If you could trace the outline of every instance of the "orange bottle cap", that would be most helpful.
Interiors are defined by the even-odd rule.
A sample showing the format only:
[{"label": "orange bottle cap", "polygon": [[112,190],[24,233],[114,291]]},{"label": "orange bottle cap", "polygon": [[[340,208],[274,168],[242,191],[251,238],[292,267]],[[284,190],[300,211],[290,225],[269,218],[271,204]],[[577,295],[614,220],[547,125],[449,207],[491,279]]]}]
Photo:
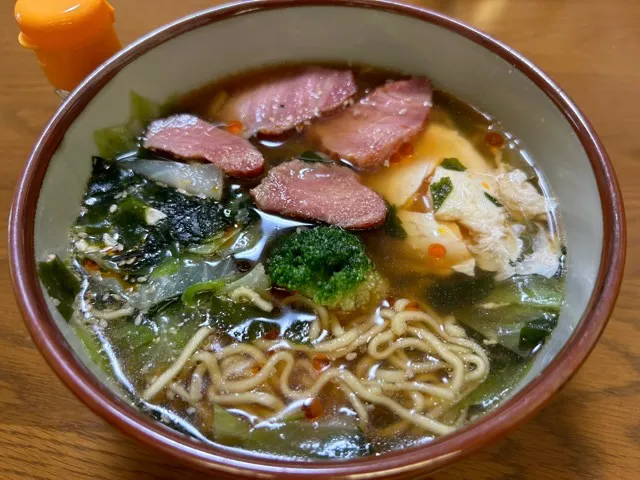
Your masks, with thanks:
[{"label": "orange bottle cap", "polygon": [[107,0],[17,0],[15,7],[15,16],[21,30],[18,40],[22,46],[34,50],[46,75],[56,88],[67,90],[74,88],[84,77],[121,47],[113,26],[115,19],[115,11]]},{"label": "orange bottle cap", "polygon": [[25,47],[34,49],[41,48],[61,48],[77,46],[88,43],[106,29],[111,28],[115,18],[115,12],[112,6],[105,0],[17,0],[15,7],[15,15],[21,31],[19,41]]}]

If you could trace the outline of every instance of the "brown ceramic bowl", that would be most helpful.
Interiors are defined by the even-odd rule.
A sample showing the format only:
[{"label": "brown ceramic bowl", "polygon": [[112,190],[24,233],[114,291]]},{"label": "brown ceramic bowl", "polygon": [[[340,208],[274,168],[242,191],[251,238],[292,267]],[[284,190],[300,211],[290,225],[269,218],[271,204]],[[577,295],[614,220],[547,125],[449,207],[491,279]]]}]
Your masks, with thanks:
[{"label": "brown ceramic bowl", "polygon": [[[188,465],[230,478],[411,478],[442,468],[501,436],[540,410],[582,364],[598,339],[613,308],[622,277],[625,252],[625,223],[620,191],[609,158],[587,119],[555,83],[521,55],[494,39],[459,22],[427,10],[385,1],[258,0],[218,7],[189,16],[156,31],[123,50],[92,74],[57,111],[35,146],[17,188],[10,220],[10,259],[16,295],[31,335],[50,365],[71,390],[93,410],[127,434]],[[178,433],[140,413],[100,375],[40,287],[35,262],[46,253],[65,253],[68,229],[77,214],[94,150],[91,133],[98,128],[122,122],[128,115],[128,93],[132,90],[159,100],[239,70],[295,60],[355,61],[429,76],[436,84],[493,115],[521,140],[542,171],[557,198],[566,229],[568,252],[567,300],[558,327],[514,395],[481,419],[450,435],[428,444],[374,457],[338,462],[322,461],[310,463],[270,459],[208,445]]]}]

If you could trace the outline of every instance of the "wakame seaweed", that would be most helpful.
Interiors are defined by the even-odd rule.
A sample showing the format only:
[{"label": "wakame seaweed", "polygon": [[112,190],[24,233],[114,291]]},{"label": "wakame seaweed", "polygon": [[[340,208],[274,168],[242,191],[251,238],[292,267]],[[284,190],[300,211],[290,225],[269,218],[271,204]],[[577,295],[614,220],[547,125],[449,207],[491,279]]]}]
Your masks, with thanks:
[{"label": "wakame seaweed", "polygon": [[485,197],[493,204],[498,207],[503,207],[503,204],[493,196],[487,192],[484,192]]},{"label": "wakame seaweed", "polygon": [[314,151],[307,150],[297,156],[297,158],[301,160],[306,162],[317,163],[333,163],[331,160],[325,157]]},{"label": "wakame seaweed", "polygon": [[467,168],[461,163],[459,159],[455,158],[445,158],[440,164],[441,167],[449,170],[458,171],[462,172],[467,170]]},{"label": "wakame seaweed", "polygon": [[[491,366],[489,374],[484,382],[480,385],[457,406],[457,410],[469,407],[468,415],[470,419],[485,412],[496,405],[508,395],[531,367],[531,363],[515,354],[506,348],[498,344],[494,345],[482,345],[491,360]],[[480,343],[483,339],[482,335],[469,330],[469,336]]]},{"label": "wakame seaweed", "polygon": [[425,293],[425,298],[434,308],[443,313],[449,313],[457,309],[468,307],[485,298],[492,292],[496,283],[494,278],[494,274],[490,272],[478,271],[474,277],[471,277],[461,273],[455,273],[449,277],[443,278],[429,287]]},{"label": "wakame seaweed", "polygon": [[504,205],[499,201],[493,196],[487,192],[484,192],[485,197],[493,204],[498,207],[502,207]]},{"label": "wakame seaweed", "polygon": [[433,182],[430,187],[431,193],[433,200],[433,206],[434,212],[438,210],[453,190],[453,185],[451,179],[448,177],[443,177],[437,182]]},{"label": "wakame seaweed", "polygon": [[57,256],[52,255],[44,261],[38,263],[38,274],[42,283],[50,296],[54,301],[59,312],[66,320],[70,319],[73,313],[73,305],[76,297],[80,290],[80,281],[70,268]]},{"label": "wakame seaweed", "polygon": [[555,328],[564,299],[561,279],[532,276],[515,276],[497,283],[492,292],[471,308],[456,313],[456,319],[484,336],[495,341],[523,358],[528,358]]},{"label": "wakame seaweed", "polygon": [[544,312],[534,320],[527,322],[520,331],[520,335],[519,344],[521,348],[532,350],[540,344],[543,343],[556,327],[558,323],[558,316],[555,314],[551,314]]},{"label": "wakame seaweed", "polygon": [[387,203],[388,211],[387,217],[383,228],[386,234],[391,237],[403,240],[407,238],[407,234],[397,214],[397,207],[393,205]]},{"label": "wakame seaweed", "polygon": [[249,210],[245,199],[229,208],[213,199],[191,196],[153,182],[127,168],[125,163],[118,163],[94,156],[92,171],[80,216],[76,220],[73,230],[78,239],[74,244],[79,255],[96,261],[103,267],[121,274],[137,277],[147,275],[162,262],[189,248],[220,241],[221,236],[228,230],[244,226],[255,218],[255,214]]}]

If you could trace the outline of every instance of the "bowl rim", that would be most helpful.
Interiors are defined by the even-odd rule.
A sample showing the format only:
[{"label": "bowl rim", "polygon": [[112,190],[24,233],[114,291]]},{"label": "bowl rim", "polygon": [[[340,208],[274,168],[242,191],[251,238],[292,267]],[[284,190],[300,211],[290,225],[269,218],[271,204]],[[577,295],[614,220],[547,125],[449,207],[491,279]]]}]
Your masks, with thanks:
[{"label": "bowl rim", "polygon": [[[337,478],[395,478],[415,473],[433,471],[453,462],[502,436],[539,411],[579,368],[595,345],[612,312],[622,281],[626,251],[626,225],[621,193],[610,159],[591,125],[579,109],[553,80],[519,53],[492,37],[459,21],[427,9],[390,0],[243,0],[194,13],[157,29],[126,47],[93,72],[56,111],[33,148],[16,188],[9,220],[9,256],[13,286],[23,318],[36,345],[55,372],[73,393],[96,413],[127,434],[177,460],[202,470],[223,474],[264,478],[301,478],[308,475]],[[545,369],[516,395],[480,419],[448,436],[425,445],[394,451],[379,457],[366,457],[345,461],[322,461],[307,463],[256,456],[196,441],[155,421],[116,396],[87,369],[73,352],[49,312],[37,277],[33,239],[36,209],[41,186],[50,161],[69,127],[95,95],[124,67],[146,52],[179,35],[233,16],[268,10],[312,6],[335,6],[351,8],[369,8],[411,17],[450,30],[484,47],[508,62],[529,78],[549,97],[571,126],[589,158],[597,182],[603,213],[603,245],[600,264],[593,292],[584,313],[571,336]]]}]

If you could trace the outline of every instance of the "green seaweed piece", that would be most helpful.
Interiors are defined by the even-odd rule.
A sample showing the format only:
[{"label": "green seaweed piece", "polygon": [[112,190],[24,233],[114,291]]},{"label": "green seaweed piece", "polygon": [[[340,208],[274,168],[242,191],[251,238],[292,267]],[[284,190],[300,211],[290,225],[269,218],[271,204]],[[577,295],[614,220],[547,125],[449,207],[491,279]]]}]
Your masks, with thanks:
[{"label": "green seaweed piece", "polygon": [[54,301],[59,312],[66,320],[70,319],[73,313],[73,306],[76,296],[80,290],[80,279],[65,264],[58,256],[52,255],[44,261],[38,263],[38,275],[48,294]]},{"label": "green seaweed piece", "polygon": [[455,273],[448,277],[440,278],[427,289],[426,294],[426,299],[434,308],[443,313],[450,313],[456,310],[471,306],[476,303],[486,298],[493,290],[495,285],[494,274],[482,271],[477,271],[475,276],[473,277],[460,273]]},{"label": "green seaweed piece", "polygon": [[485,197],[492,203],[496,206],[499,207],[503,207],[503,204],[493,196],[487,192],[484,192]]},{"label": "green seaweed piece", "polygon": [[455,158],[444,158],[439,165],[443,168],[450,170],[463,172],[468,169],[461,163],[459,159]]},{"label": "green seaweed piece", "polygon": [[536,319],[528,322],[522,328],[520,331],[519,346],[524,349],[533,349],[544,342],[556,327],[558,323],[558,316],[543,315]]},{"label": "green seaweed piece", "polygon": [[472,308],[461,312],[457,316],[459,321],[481,334],[486,338],[497,342],[520,356],[527,358],[546,338],[556,326],[564,298],[561,281],[554,278],[548,279],[541,276],[532,275],[530,276],[516,276],[497,283],[495,289],[479,303]]},{"label": "green seaweed piece", "polygon": [[388,212],[386,220],[383,226],[383,230],[388,236],[402,240],[407,239],[407,234],[403,226],[401,221],[397,215],[397,207],[391,204],[387,204],[388,208]]},{"label": "green seaweed piece", "polygon": [[322,156],[318,153],[310,150],[307,150],[297,156],[297,158],[301,160],[306,162],[317,163],[330,163],[331,160]]},{"label": "green seaweed piece", "polygon": [[438,210],[453,190],[453,185],[451,179],[448,177],[443,177],[437,182],[432,183],[430,187],[431,193],[433,200],[433,204],[434,212]]},{"label": "green seaweed piece", "polygon": [[126,163],[116,163],[95,156],[93,160],[93,171],[83,203],[83,209],[72,230],[83,239],[84,249],[77,248],[77,254],[83,258],[89,258],[104,268],[120,274],[137,277],[149,275],[157,267],[186,250],[198,254],[212,255],[226,244],[223,240],[231,230],[239,234],[256,216],[245,211],[251,208],[244,203],[237,203],[230,208],[212,199],[186,195],[174,189],[154,183],[126,168]]}]

